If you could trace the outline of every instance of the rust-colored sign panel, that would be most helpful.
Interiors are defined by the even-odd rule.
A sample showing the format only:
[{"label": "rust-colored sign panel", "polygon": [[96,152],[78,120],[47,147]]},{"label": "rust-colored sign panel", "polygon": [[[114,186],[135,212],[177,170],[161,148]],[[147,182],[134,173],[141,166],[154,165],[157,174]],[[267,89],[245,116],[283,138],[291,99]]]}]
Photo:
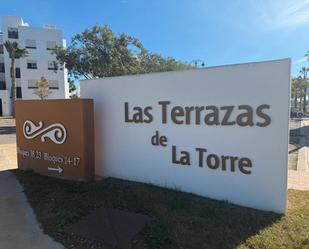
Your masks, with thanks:
[{"label": "rust-colored sign panel", "polygon": [[89,99],[65,99],[63,100],[18,100],[15,105],[16,111],[16,126],[17,144],[18,168],[25,170],[32,169],[38,173],[59,178],[75,180],[92,180],[94,176],[94,129],[93,100]]}]

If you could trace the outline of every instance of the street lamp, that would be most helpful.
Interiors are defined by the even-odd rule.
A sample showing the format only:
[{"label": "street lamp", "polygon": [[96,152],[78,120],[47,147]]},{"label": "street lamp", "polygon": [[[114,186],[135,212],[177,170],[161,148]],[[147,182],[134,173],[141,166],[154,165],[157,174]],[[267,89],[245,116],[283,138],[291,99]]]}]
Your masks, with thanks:
[{"label": "street lamp", "polygon": [[192,66],[193,64],[193,67],[197,68],[201,67],[205,67],[205,62],[204,61],[199,59],[194,59],[196,60],[192,60],[190,63]]}]

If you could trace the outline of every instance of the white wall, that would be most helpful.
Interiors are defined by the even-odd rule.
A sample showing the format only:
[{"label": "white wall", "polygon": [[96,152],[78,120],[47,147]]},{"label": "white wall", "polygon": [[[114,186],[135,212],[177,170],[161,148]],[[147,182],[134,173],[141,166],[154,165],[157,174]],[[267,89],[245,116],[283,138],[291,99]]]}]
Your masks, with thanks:
[{"label": "white wall", "polygon": [[[2,37],[3,43],[8,40],[15,41],[19,43],[19,39],[8,39],[8,28],[11,27],[17,28],[21,25],[23,25],[23,21],[20,17],[14,16],[7,16],[2,18],[2,27],[3,35]],[[5,48],[4,49],[4,55],[5,71],[5,75],[6,89],[10,91],[11,91],[11,79],[10,74],[11,60]],[[16,84],[19,88],[21,86],[20,82],[20,78],[16,80]],[[16,59],[16,67],[20,67],[20,61]]]},{"label": "white wall", "polygon": [[[17,86],[22,86],[22,99],[38,99],[39,97],[33,94],[34,89],[28,89],[28,80],[38,80],[43,76],[50,80],[57,80],[59,85],[59,89],[51,89],[52,93],[48,98],[51,99],[61,99],[69,97],[69,88],[67,80],[67,71],[66,69],[55,72],[52,70],[48,70],[48,61],[54,61],[55,57],[50,51],[46,49],[47,41],[56,41],[58,47],[66,44],[63,38],[63,31],[56,29],[52,29],[31,27],[25,24],[21,18],[16,16],[6,16],[2,18],[3,42],[7,40],[16,41],[23,49],[25,46],[26,39],[31,39],[36,40],[36,49],[28,49],[29,55],[25,58],[16,60],[16,67],[19,67],[21,72],[21,78],[16,80]],[[11,60],[6,50],[4,48],[5,78],[7,90],[11,90],[11,83],[10,72]],[[8,27],[13,27],[18,28],[19,35],[18,39],[8,39]],[[37,60],[38,69],[27,69],[27,60]]]},{"label": "white wall", "polygon": [[[20,59],[21,76],[22,94],[23,99],[35,99],[40,97],[33,95],[34,89],[28,89],[28,80],[38,80],[43,76],[49,80],[57,80],[59,84],[59,89],[51,89],[52,93],[48,98],[53,99],[61,99],[66,98],[65,85],[67,85],[67,80],[63,70],[58,70],[55,72],[52,70],[48,70],[48,61],[54,61],[55,57],[50,51],[46,50],[47,41],[56,41],[58,46],[61,46],[63,42],[63,35],[61,30],[53,30],[49,29],[35,28],[24,26],[19,26],[19,35],[20,45],[25,48],[25,43],[26,39],[31,39],[36,40],[37,49],[28,49],[29,54],[27,57]],[[37,60],[38,69],[27,69],[27,60]],[[66,84],[62,83],[66,81]]]},{"label": "white wall", "polygon": [[[183,191],[230,202],[249,207],[281,213],[285,212],[286,206],[287,184],[288,128],[290,87],[290,59],[225,66],[178,72],[159,73],[89,80],[81,82],[81,98],[94,98],[95,118],[95,131],[96,175],[107,176],[149,183],[172,188],[177,188]],[[250,127],[230,126],[211,126],[203,124],[177,125],[168,119],[168,124],[161,124],[161,109],[157,101],[171,101],[171,106],[204,106],[249,105],[255,108],[262,104],[270,105],[270,109],[265,112],[271,117],[271,124],[265,127],[254,126]],[[242,173],[237,169],[236,172],[217,170],[213,170],[206,166],[199,168],[196,147],[206,148],[208,153],[231,156],[246,157],[250,158],[252,162],[251,174],[247,175]],[[136,124],[124,122],[124,102],[129,102],[131,114],[133,106],[152,107],[153,122]],[[191,154],[191,166],[182,166],[172,163],[172,145],[176,145],[179,154],[181,149],[187,151]],[[153,146],[150,141],[156,130],[168,137],[168,146],[164,147]],[[261,120],[255,115],[254,122]],[[233,112],[232,118],[235,118],[237,112]]]},{"label": "white wall", "polygon": [[2,112],[3,116],[7,116],[11,115],[12,108],[11,103],[10,94],[8,90],[0,90],[0,98],[2,102]]}]

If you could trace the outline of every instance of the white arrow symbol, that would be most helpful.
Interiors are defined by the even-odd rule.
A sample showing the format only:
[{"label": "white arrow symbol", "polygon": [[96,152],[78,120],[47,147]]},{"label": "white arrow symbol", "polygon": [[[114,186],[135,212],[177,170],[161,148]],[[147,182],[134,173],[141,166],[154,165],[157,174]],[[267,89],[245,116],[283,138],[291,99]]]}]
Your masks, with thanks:
[{"label": "white arrow symbol", "polygon": [[58,166],[58,168],[56,168],[48,167],[48,170],[51,171],[58,171],[59,174],[63,172],[63,169],[62,168]]}]

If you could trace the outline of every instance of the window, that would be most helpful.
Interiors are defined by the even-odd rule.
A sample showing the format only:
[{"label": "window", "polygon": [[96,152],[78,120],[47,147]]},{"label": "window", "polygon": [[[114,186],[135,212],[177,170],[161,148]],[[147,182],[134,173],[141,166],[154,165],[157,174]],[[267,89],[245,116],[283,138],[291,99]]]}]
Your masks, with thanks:
[{"label": "window", "polygon": [[58,66],[56,61],[48,61],[48,70],[58,70]]},{"label": "window", "polygon": [[16,97],[18,98],[22,98],[22,94],[21,87],[16,87]]},{"label": "window", "polygon": [[56,41],[47,41],[47,50],[51,50],[55,48],[56,46]]},{"label": "window", "polygon": [[36,49],[36,41],[31,39],[26,39],[25,46],[26,48],[35,49]]},{"label": "window", "polygon": [[36,60],[27,60],[27,68],[30,69],[37,69],[37,64]]},{"label": "window", "polygon": [[5,81],[0,81],[0,90],[6,90],[6,85]]},{"label": "window", "polygon": [[15,72],[16,78],[20,78],[21,77],[20,68],[15,68]]},{"label": "window", "polygon": [[1,43],[0,45],[0,54],[3,54],[4,52],[4,47]]},{"label": "window", "polygon": [[38,88],[37,85],[37,80],[28,80],[28,88],[30,89],[34,89]]},{"label": "window", "polygon": [[49,83],[49,88],[52,89],[59,89],[59,86],[58,81],[54,80],[50,80]]},{"label": "window", "polygon": [[18,29],[16,28],[9,27],[8,30],[8,38],[14,39],[18,39]]},{"label": "window", "polygon": [[[16,78],[20,78],[21,77],[20,68],[17,68],[16,66],[15,71],[15,76]],[[13,70],[11,68],[10,68],[10,70]],[[11,72],[11,71],[10,71],[10,72]]]},{"label": "window", "polygon": [[5,73],[5,68],[4,63],[0,63],[0,71],[1,73]]}]

